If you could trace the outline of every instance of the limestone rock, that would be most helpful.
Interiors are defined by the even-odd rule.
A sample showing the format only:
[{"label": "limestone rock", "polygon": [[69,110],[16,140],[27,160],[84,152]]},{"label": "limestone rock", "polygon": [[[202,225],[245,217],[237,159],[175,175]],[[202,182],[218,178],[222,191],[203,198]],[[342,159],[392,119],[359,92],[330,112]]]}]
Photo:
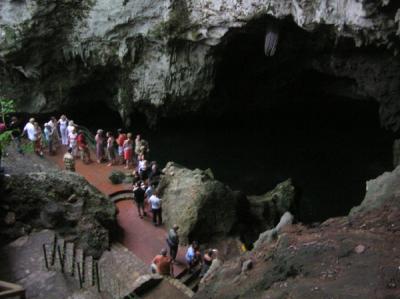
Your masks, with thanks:
[{"label": "limestone rock", "polygon": [[231,231],[236,221],[236,210],[237,198],[236,193],[220,182],[211,178],[207,173],[199,169],[191,170],[169,161],[164,170],[165,175],[162,178],[159,185],[160,195],[162,200],[163,218],[167,227],[171,227],[175,223],[179,225],[179,233],[181,242],[186,243],[192,240],[207,241],[214,236],[225,236]]},{"label": "limestone rock", "polygon": [[277,185],[273,190],[268,192],[263,195],[257,196],[247,196],[250,204],[250,212],[258,223],[262,231],[275,226],[279,221],[282,215],[293,208],[295,197],[295,189],[290,179],[289,179]]},{"label": "limestone rock", "polygon": [[[82,177],[75,173],[64,171],[56,171],[50,170],[46,172],[37,172],[13,175],[3,178],[2,191],[4,195],[2,201],[10,206],[8,214],[13,213],[18,221],[11,227],[1,230],[1,236],[5,239],[13,239],[34,229],[51,228],[66,239],[75,241],[80,248],[85,249],[87,254],[98,256],[108,247],[110,242],[109,233],[116,228],[114,205]],[[74,201],[67,200],[74,196]]]},{"label": "limestone rock", "polygon": [[392,172],[386,172],[381,175],[375,179],[371,180],[366,183],[366,194],[364,199],[360,205],[351,209],[350,214],[351,217],[364,212],[376,209],[384,205],[391,200],[400,201],[400,191],[398,187],[400,184],[400,165]]},{"label": "limestone rock", "polygon": [[187,0],[167,1],[88,0],[76,1],[67,0],[25,1],[3,0],[0,4],[0,58],[2,62],[0,69],[1,93],[11,98],[17,99],[19,110],[26,112],[45,112],[56,111],[61,104],[74,105],[75,101],[99,101],[94,97],[85,97],[84,91],[95,83],[103,92],[111,95],[107,100],[107,105],[118,112],[128,124],[131,111],[143,112],[150,122],[156,121],[158,114],[178,114],[198,110],[208,99],[215,85],[215,71],[221,58],[215,50],[223,46],[229,37],[255,20],[272,18],[276,20],[291,19],[298,26],[309,32],[315,32],[329,28],[324,35],[331,37],[333,48],[340,38],[347,38],[357,47],[379,47],[381,55],[369,55],[361,51],[357,57],[342,57],[332,54],[318,61],[313,58],[308,67],[326,74],[354,80],[354,84],[345,92],[364,99],[375,98],[381,103],[381,119],[385,126],[399,128],[400,122],[396,115],[400,109],[397,99],[398,83],[397,77],[399,65],[393,55],[399,52],[400,18],[399,6],[394,1],[325,0],[305,1],[282,0],[254,1],[191,1]]}]

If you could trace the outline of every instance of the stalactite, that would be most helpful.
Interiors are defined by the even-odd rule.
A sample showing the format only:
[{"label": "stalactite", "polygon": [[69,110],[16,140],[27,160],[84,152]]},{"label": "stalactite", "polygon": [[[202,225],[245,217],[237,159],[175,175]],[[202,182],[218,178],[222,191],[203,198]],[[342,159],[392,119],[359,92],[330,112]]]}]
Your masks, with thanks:
[{"label": "stalactite", "polygon": [[275,53],[277,49],[277,47],[279,40],[279,32],[278,27],[274,24],[270,24],[267,28],[265,37],[264,48],[264,52],[266,56],[274,56]]}]

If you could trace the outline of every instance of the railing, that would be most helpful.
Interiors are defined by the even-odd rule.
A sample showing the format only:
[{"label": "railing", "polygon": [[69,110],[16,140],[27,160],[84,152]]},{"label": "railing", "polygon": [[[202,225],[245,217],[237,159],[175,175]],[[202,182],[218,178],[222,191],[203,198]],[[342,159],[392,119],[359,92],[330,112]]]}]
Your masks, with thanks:
[{"label": "railing", "polygon": [[[105,290],[115,299],[119,299],[123,298],[128,299],[139,299],[140,297],[133,292],[124,297],[121,294],[121,282],[117,279],[108,277],[107,272],[100,269],[99,261],[94,259],[90,256],[85,256],[84,252],[80,249],[75,247],[74,243],[70,242],[66,242],[62,239],[58,239],[56,234],[51,244],[47,243],[42,244],[44,260],[45,266],[47,270],[59,271],[62,273],[70,275],[78,280],[80,288],[96,287],[99,293]],[[88,257],[89,262],[85,262]]]},{"label": "railing", "polygon": [[26,297],[25,290],[22,286],[12,283],[1,281],[0,282],[0,298],[11,298],[18,297],[21,299],[25,299]]}]

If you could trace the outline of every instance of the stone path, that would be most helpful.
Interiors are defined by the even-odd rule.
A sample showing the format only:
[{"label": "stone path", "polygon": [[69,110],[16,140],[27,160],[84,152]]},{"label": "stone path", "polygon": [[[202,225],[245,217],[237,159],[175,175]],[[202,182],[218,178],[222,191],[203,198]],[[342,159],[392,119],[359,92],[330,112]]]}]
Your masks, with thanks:
[{"label": "stone path", "polygon": [[[158,254],[162,248],[167,246],[165,239],[167,232],[165,227],[154,227],[151,221],[151,214],[149,213],[144,219],[140,219],[137,214],[137,210],[132,200],[117,201],[116,205],[119,211],[117,218],[117,222],[123,230],[123,236],[121,243],[136,255],[145,263],[149,265],[154,256]],[[128,184],[112,185],[108,178],[109,174],[114,170],[128,171],[122,166],[114,166],[108,167],[106,163],[99,164],[95,162],[87,165],[78,160],[76,162],[76,171],[87,179],[89,183],[93,185],[104,194],[108,195],[121,190],[126,190],[132,187]],[[180,247],[178,253],[177,262],[174,266],[174,274],[178,276],[185,268],[184,257],[187,247]],[[64,150],[59,148],[58,155],[45,157],[57,164],[60,168],[64,167],[62,159],[64,154]],[[92,152],[92,157],[96,156]]]}]

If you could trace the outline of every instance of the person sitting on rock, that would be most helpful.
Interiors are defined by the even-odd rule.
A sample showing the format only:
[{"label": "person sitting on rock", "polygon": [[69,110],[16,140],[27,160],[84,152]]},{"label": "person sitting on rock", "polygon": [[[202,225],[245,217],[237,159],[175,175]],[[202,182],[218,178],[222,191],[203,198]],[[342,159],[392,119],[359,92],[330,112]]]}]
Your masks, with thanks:
[{"label": "person sitting on rock", "polygon": [[174,275],[172,263],[172,259],[169,257],[167,257],[167,251],[164,247],[161,251],[160,255],[156,255],[153,260],[151,265],[151,269],[152,273],[157,273],[161,275],[171,276],[173,277]]},{"label": "person sitting on rock", "polygon": [[201,263],[201,254],[200,252],[198,243],[195,241],[193,241],[186,253],[185,258],[187,263],[187,267],[189,272],[192,272],[194,267],[200,263]]},{"label": "person sitting on rock", "polygon": [[142,187],[142,182],[140,181],[138,181],[134,186],[133,190],[134,198],[135,201],[137,206],[139,218],[143,218],[143,216],[146,216],[146,213],[144,209],[145,191]]},{"label": "person sitting on rock", "polygon": [[73,155],[72,154],[72,148],[68,148],[68,149],[63,158],[65,169],[65,170],[70,171],[76,172],[75,171],[75,160]]}]

